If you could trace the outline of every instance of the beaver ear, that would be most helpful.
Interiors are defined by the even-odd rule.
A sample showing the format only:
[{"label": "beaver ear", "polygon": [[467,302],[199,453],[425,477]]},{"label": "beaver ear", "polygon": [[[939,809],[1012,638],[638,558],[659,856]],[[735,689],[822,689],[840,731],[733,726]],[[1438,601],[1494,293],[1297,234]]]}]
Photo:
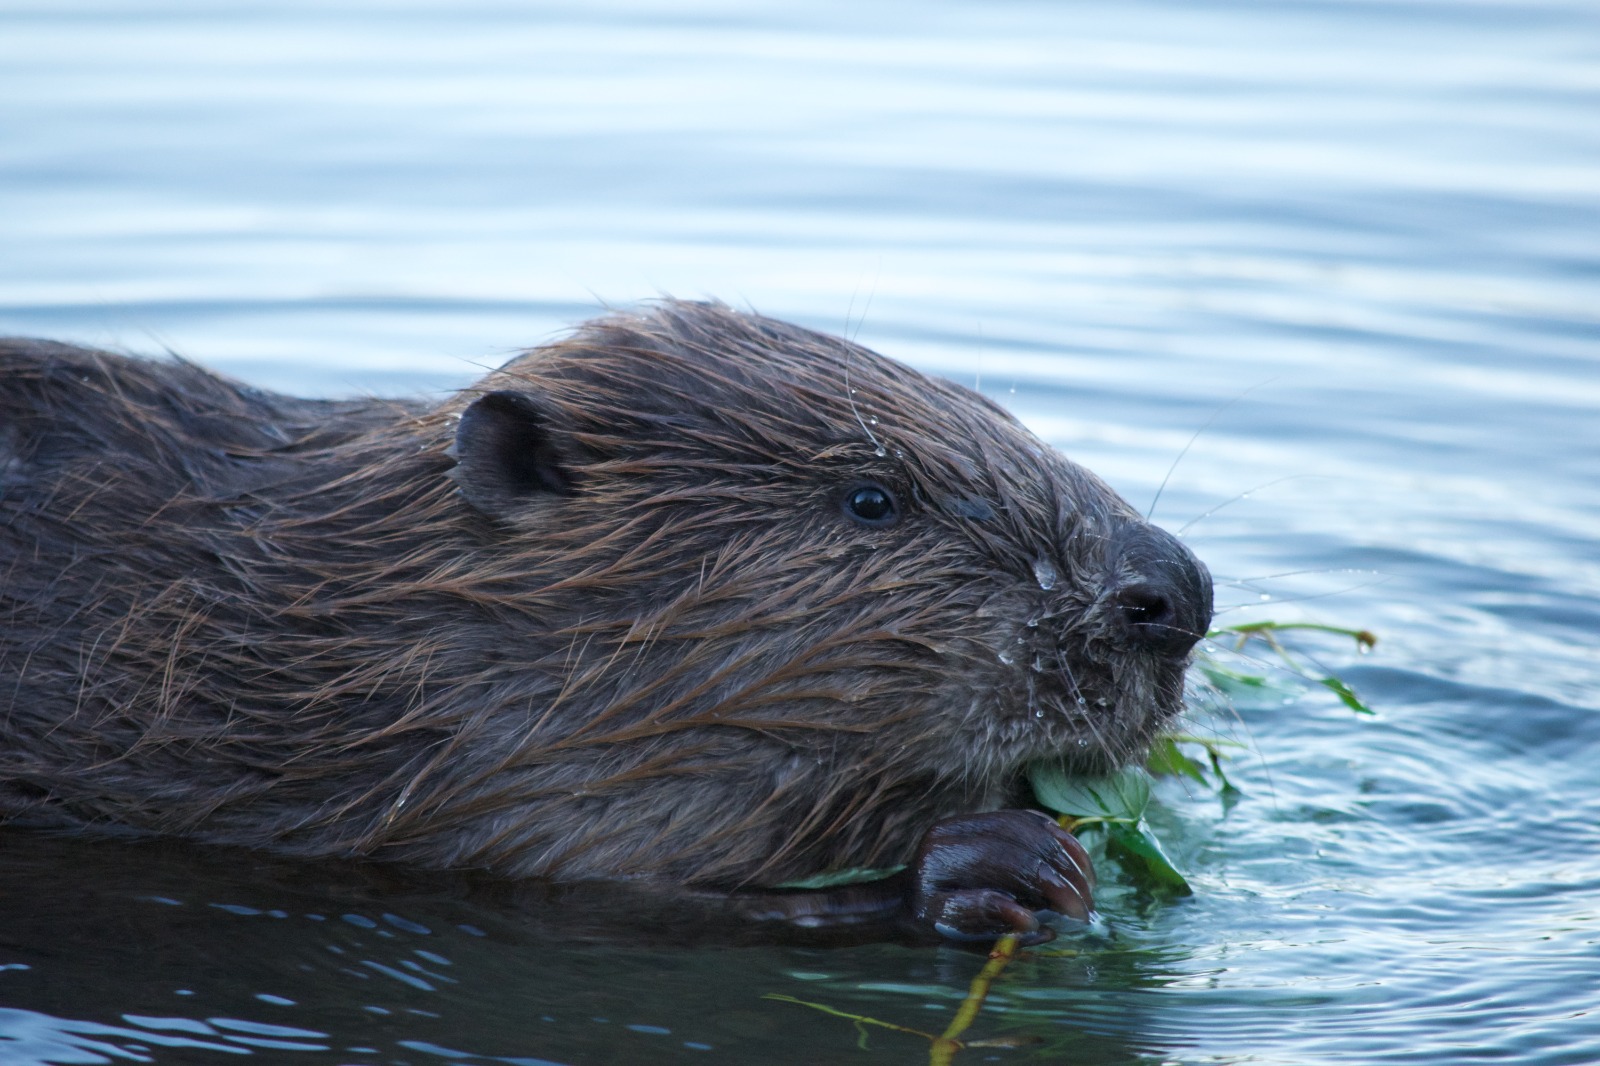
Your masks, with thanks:
[{"label": "beaver ear", "polygon": [[491,516],[505,517],[540,495],[576,496],[576,476],[567,468],[551,433],[551,418],[530,395],[508,391],[494,391],[479,397],[461,414],[454,450],[458,465],[453,472],[463,495],[473,506]]}]

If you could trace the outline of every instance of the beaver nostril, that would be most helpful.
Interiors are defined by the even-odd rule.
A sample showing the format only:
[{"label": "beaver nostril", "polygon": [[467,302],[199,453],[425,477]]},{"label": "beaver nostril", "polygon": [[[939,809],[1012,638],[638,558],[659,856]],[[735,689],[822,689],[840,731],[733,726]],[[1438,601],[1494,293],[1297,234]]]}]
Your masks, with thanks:
[{"label": "beaver nostril", "polygon": [[1179,616],[1179,609],[1172,596],[1164,588],[1148,585],[1131,585],[1118,590],[1111,601],[1122,620],[1125,639],[1132,645],[1167,655],[1184,655],[1195,643],[1197,635]]},{"label": "beaver nostril", "polygon": [[[1115,603],[1123,618],[1129,625],[1143,627],[1163,625],[1170,626],[1174,620],[1174,612],[1170,599],[1159,590],[1146,586],[1133,586],[1122,590],[1115,596]],[[1132,631],[1137,635],[1147,633],[1143,628]]]}]

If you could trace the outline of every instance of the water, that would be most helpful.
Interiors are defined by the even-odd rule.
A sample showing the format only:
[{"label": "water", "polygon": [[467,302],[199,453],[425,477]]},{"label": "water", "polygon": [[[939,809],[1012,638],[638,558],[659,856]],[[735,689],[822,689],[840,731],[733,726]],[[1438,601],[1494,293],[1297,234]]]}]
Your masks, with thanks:
[{"label": "water", "polygon": [[[1192,724],[1251,744],[1228,770],[1245,795],[1229,808],[1202,788],[1163,783],[1155,823],[1197,893],[1165,903],[1133,890],[1103,863],[1111,937],[1068,939],[1069,955],[1028,954],[1004,973],[970,1034],[1036,1042],[961,1051],[956,1062],[1593,1063],[1600,1053],[1600,220],[1600,15],[1584,3],[945,3],[761,7],[739,4],[97,4],[12,2],[0,9],[0,329],[153,352],[170,348],[262,385],[313,394],[440,393],[609,303],[707,294],[835,332],[988,391],[1142,507],[1161,493],[1155,519],[1183,534],[1219,576],[1220,620],[1313,620],[1376,630],[1374,654],[1308,636],[1296,653],[1344,676],[1380,713],[1361,720],[1325,690],[1291,681]],[[439,882],[173,847],[0,836],[0,1061],[23,1063],[294,1061],[310,1063],[927,1062],[921,1038],[875,1028],[862,1052],[850,1021],[762,996],[775,992],[938,1033],[982,960],[958,951],[883,946],[821,950],[581,943],[558,917]]]}]

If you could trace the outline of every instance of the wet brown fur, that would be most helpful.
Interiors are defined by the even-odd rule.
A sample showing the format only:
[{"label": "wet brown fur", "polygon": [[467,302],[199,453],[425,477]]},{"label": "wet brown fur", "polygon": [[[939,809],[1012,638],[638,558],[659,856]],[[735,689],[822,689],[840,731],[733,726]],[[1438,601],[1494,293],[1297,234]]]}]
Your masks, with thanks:
[{"label": "wet brown fur", "polygon": [[[1111,546],[1143,520],[1099,480],[1048,448],[988,400],[839,340],[717,305],[669,303],[596,321],[562,342],[527,353],[440,407],[385,401],[305,401],[248,389],[197,368],[33,341],[0,342],[0,821],[176,834],[309,855],[364,855],[435,867],[484,867],[514,876],[657,878],[716,887],[774,883],[835,868],[903,862],[932,821],[1007,803],[1028,760],[1056,755],[1090,768],[1123,761],[1180,705],[1183,661],[1127,648],[1105,594],[1120,564]],[[456,430],[469,403],[496,389],[531,398],[576,492],[516,494],[474,465]],[[840,500],[864,480],[892,489],[904,513],[896,526],[869,529],[849,519]]]}]

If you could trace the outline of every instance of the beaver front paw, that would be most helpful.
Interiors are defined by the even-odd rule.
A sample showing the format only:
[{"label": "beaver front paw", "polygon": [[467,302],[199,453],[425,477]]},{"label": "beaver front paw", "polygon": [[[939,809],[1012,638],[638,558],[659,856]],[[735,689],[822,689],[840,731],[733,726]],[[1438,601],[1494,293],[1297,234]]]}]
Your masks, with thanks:
[{"label": "beaver front paw", "polygon": [[909,904],[918,921],[953,939],[990,939],[1008,933],[1018,934],[1024,944],[1040,944],[1053,938],[1055,931],[1040,924],[1037,912],[1048,911],[1087,921],[1093,912],[1094,873],[1083,846],[1052,819],[1038,811],[1004,810],[995,812],[954,817],[936,823],[924,836],[910,871]]}]

